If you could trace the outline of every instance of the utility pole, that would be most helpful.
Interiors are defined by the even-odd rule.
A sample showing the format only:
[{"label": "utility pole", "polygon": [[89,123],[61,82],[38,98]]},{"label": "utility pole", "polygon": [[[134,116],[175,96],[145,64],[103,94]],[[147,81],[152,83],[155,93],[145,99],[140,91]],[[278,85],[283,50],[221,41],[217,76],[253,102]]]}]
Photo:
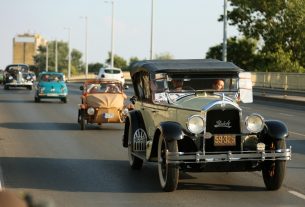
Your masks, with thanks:
[{"label": "utility pole", "polygon": [[154,38],[153,40],[154,25],[154,0],[151,0],[151,31],[150,46],[150,60],[154,59],[153,58],[153,42]]},{"label": "utility pole", "polygon": [[224,57],[222,57],[223,61],[225,61],[226,63],[227,59],[227,0],[224,0],[224,17],[223,32],[223,52],[222,56]]}]

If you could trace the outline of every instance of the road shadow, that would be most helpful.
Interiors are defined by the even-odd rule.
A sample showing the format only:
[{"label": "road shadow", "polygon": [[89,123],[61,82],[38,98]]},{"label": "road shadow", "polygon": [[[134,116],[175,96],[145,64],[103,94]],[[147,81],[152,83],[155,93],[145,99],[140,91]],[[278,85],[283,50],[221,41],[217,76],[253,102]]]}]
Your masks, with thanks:
[{"label": "road shadow", "polygon": [[[115,160],[74,159],[38,158],[28,158],[4,157],[0,159],[4,181],[4,187],[9,188],[36,189],[72,192],[102,192],[135,193],[162,192],[159,182],[157,168],[156,164],[149,163],[145,164],[141,170],[132,170],[129,165],[129,161]],[[177,190],[195,190],[218,191],[235,191],[239,192],[250,191],[265,191],[265,188],[252,186],[203,183],[196,183],[196,178],[186,173],[180,173],[180,178]],[[190,182],[184,179],[194,179],[194,182]]]},{"label": "road shadow", "polygon": [[0,100],[0,103],[5,103],[3,104],[8,103],[14,103],[12,104],[18,103],[16,104],[20,103],[23,104],[27,103],[31,103],[31,104],[35,101],[33,100]]},{"label": "road shadow", "polygon": [[151,165],[147,165],[143,166],[142,170],[132,170],[129,165],[128,161],[112,160],[75,159],[36,158],[22,158],[6,157],[0,159],[4,181],[4,186],[7,188],[15,188],[36,189],[75,192],[126,192],[135,193],[160,192],[159,182],[156,168]]},{"label": "road shadow", "polygon": [[[75,130],[79,130],[80,132],[80,127],[78,123],[56,123],[50,122],[46,123],[38,122],[27,123],[19,122],[8,122],[4,123],[0,123],[0,128],[16,129],[29,130],[52,130],[56,131]],[[125,127],[123,123],[106,123],[101,125],[93,124],[88,124],[86,125],[86,129],[81,131],[92,130],[99,130],[103,131],[108,130],[121,130]]]},{"label": "road shadow", "polygon": [[12,122],[8,122],[4,123],[0,123],[0,127],[3,128],[14,129],[33,130],[56,130],[54,131],[63,130],[79,130],[79,125],[76,123],[48,123],[34,122],[30,123]]}]

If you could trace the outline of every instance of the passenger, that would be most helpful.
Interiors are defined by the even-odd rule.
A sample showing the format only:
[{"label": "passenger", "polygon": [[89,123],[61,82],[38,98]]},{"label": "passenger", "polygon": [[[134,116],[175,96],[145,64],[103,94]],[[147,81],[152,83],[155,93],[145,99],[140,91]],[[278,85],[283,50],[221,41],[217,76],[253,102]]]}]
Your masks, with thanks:
[{"label": "passenger", "polygon": [[107,86],[107,87],[105,91],[105,92],[110,93],[120,93],[121,92],[119,88],[117,88],[119,87],[114,84],[110,84],[108,85]]},{"label": "passenger", "polygon": [[214,81],[213,88],[214,89],[217,91],[222,91],[224,88],[224,80],[218,79]]},{"label": "passenger", "polygon": [[183,85],[183,80],[181,79],[173,79],[172,82],[172,84],[175,92],[176,90],[177,92],[182,91]]}]

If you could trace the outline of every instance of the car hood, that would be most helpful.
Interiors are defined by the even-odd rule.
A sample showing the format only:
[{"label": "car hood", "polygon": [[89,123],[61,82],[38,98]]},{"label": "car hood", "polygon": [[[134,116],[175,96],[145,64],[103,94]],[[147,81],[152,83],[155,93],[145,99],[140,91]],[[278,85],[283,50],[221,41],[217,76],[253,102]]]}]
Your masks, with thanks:
[{"label": "car hood", "polygon": [[[185,109],[198,110],[202,110],[208,106],[210,106],[216,103],[222,103],[222,98],[218,96],[188,96],[186,97],[181,99],[174,103],[177,106]],[[226,100],[225,103],[226,104],[231,103],[225,108],[229,108],[234,107],[234,108],[238,107],[235,102]]]}]

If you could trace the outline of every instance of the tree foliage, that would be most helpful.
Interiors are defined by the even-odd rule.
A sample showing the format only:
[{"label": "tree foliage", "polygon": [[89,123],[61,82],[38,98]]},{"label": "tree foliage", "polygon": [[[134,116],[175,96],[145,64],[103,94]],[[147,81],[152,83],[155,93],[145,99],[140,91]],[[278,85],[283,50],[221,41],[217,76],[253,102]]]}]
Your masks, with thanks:
[{"label": "tree foliage", "polygon": [[[246,70],[253,71],[256,69],[255,64],[258,57],[256,53],[257,47],[257,43],[258,42],[253,39],[238,39],[235,37],[228,39],[227,44],[227,60],[236,64],[240,67]],[[210,48],[209,49],[206,55],[206,58],[209,58],[221,60],[222,58],[223,46],[224,45],[220,44]]]},{"label": "tree foliage", "polygon": [[155,55],[155,59],[160,60],[169,60],[174,58],[173,55],[168,52],[163,52],[165,53],[160,53]]},{"label": "tree foliage", "polygon": [[[117,55],[114,55],[114,67],[118,68],[122,68],[120,69],[125,70],[127,67],[127,61],[123,58]],[[111,61],[111,54],[109,51],[108,55],[108,59],[106,59],[106,63],[110,65]]]},{"label": "tree foliage", "polygon": [[[268,67],[272,65],[274,69],[270,68],[267,70],[277,71],[280,67],[284,72],[288,71],[299,72],[304,72],[305,62],[305,35],[304,31],[305,27],[305,0],[271,0],[273,1],[259,0],[252,1],[246,0],[230,0],[231,4],[232,10],[228,12],[228,16],[229,24],[236,25],[239,31],[244,34],[246,38],[252,38],[260,41],[262,45],[258,52],[261,56],[261,61],[268,63]],[[281,58],[280,60],[276,58]]]},{"label": "tree foliage", "polygon": [[[57,43],[57,58],[58,70],[59,72],[63,72],[67,74],[68,66],[68,45],[66,42],[60,41],[58,42]],[[85,69],[81,60],[82,56],[82,53],[75,49],[73,49],[71,53],[71,72],[72,74],[76,74]],[[46,46],[39,46],[38,50],[38,54],[34,56],[34,60],[35,64],[39,71],[43,71],[46,70],[46,58],[47,50]],[[51,71],[55,71],[55,63],[56,45],[55,41],[52,41],[48,43],[48,70]]]}]

